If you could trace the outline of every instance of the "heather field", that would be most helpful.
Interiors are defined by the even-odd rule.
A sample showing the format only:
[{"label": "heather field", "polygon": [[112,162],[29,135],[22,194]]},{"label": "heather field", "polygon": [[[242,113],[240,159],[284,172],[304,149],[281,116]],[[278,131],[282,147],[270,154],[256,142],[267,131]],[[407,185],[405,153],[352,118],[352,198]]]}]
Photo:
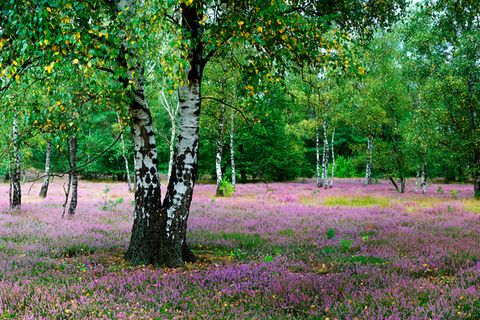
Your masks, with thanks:
[{"label": "heather field", "polygon": [[396,194],[386,181],[364,188],[360,181],[341,180],[330,190],[317,189],[313,182],[239,185],[237,194],[227,198],[216,198],[214,185],[197,185],[189,221],[189,239],[200,260],[179,269],[156,269],[152,267],[133,267],[121,258],[128,243],[132,220],[132,195],[128,193],[124,184],[80,182],[78,214],[61,220],[63,191],[61,182],[54,182],[47,200],[37,198],[39,186],[34,186],[28,196],[29,185],[24,185],[24,204],[21,211],[8,211],[8,185],[0,184],[0,319],[230,319],[234,318],[257,319],[309,318],[320,319],[480,319],[480,204],[471,199],[474,193],[470,185],[431,185],[426,197],[409,189],[405,195]]}]

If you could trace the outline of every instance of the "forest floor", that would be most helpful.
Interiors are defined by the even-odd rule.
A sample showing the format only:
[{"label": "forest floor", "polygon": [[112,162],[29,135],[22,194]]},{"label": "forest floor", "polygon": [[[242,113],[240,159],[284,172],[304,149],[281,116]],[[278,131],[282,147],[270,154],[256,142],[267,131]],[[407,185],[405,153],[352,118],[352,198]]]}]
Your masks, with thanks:
[{"label": "forest floor", "polygon": [[189,239],[200,261],[175,270],[146,267],[133,267],[123,259],[132,223],[133,196],[127,192],[125,184],[80,182],[78,214],[62,219],[63,188],[59,181],[53,183],[47,200],[38,198],[39,185],[35,185],[27,196],[30,185],[24,185],[23,210],[12,212],[8,210],[8,186],[0,183],[0,319],[179,319],[183,318],[208,319],[242,318],[249,319],[313,318],[320,319],[480,319],[480,202],[472,200],[472,187],[467,185],[431,185],[426,196],[409,189],[404,195],[396,194],[387,181],[364,188],[359,180],[337,180],[333,188],[326,190],[316,188],[314,183],[283,183],[238,185],[237,194],[227,198],[216,198],[214,185],[200,185],[196,187],[189,223]]}]

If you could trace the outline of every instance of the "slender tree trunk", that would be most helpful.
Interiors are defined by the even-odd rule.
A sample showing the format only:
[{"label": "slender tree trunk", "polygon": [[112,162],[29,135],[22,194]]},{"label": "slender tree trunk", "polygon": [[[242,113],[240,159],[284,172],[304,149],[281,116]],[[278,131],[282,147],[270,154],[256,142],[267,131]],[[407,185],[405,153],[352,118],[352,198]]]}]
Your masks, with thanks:
[{"label": "slender tree trunk", "polygon": [[371,171],[372,173],[372,140],[370,136],[368,136],[367,141],[367,146],[366,165],[366,172],[365,176],[364,185],[368,185],[372,184]]},{"label": "slender tree trunk", "polygon": [[[64,218],[66,211],[66,207],[67,207],[71,189],[72,181],[72,174],[69,170],[67,185],[67,187],[64,186],[65,200],[63,204],[62,220]],[[70,159],[69,161],[69,167],[71,171],[71,167]]]},{"label": "slender tree trunk", "polygon": [[[319,128],[317,123],[316,128],[316,171],[317,187],[322,187],[322,185],[323,177],[321,177],[320,168],[320,145]],[[323,173],[323,166],[322,168],[322,175]]]},{"label": "slender tree trunk", "polygon": [[11,181],[10,209],[19,209],[21,206],[21,162],[19,141],[18,128],[17,118],[17,114],[16,109],[14,112],[12,134],[13,132],[13,146],[14,164],[13,173]]},{"label": "slender tree trunk", "polygon": [[425,194],[427,193],[426,170],[426,165],[424,161],[422,164],[421,182],[422,189],[422,193]]},{"label": "slender tree trunk", "polygon": [[414,192],[417,193],[419,182],[420,175],[418,170],[417,170],[415,178],[414,187]]},{"label": "slender tree trunk", "polygon": [[323,136],[324,152],[324,156],[322,166],[323,171],[322,174],[322,184],[325,189],[329,188],[328,187],[328,174],[329,154],[329,148],[327,132],[327,123],[328,122],[324,121],[323,126],[324,138]]},{"label": "slender tree trunk", "polygon": [[[217,133],[216,152],[216,164],[215,162],[216,170],[216,196],[222,196],[224,195],[220,188],[223,177],[222,168],[221,163],[222,165],[222,156],[224,144],[223,139],[224,130],[226,117],[226,104],[222,103],[218,129]],[[225,94],[226,86],[225,81],[222,85],[222,89],[223,99],[226,99]]]},{"label": "slender tree trunk", "polygon": [[390,176],[389,179],[397,192],[400,192],[399,186],[398,185],[395,181],[393,177]]},{"label": "slender tree trunk", "polygon": [[76,209],[78,200],[78,184],[77,161],[77,139],[76,135],[72,135],[70,139],[70,143],[71,171],[70,170],[71,176],[71,195],[70,204],[68,212],[70,215],[74,215],[76,213]]},{"label": "slender tree trunk", "polygon": [[234,136],[235,117],[235,113],[233,109],[231,110],[230,133],[230,150],[231,170],[231,182],[234,189],[235,191],[236,189],[236,178],[235,159],[235,155],[234,140],[235,134]]},{"label": "slender tree trunk", "polygon": [[171,125],[171,129],[170,138],[168,142],[169,144],[169,163],[168,168],[167,179],[169,179],[171,175],[172,168],[174,159],[174,148],[176,136],[177,123],[178,105],[174,110],[171,104],[166,97],[163,91],[161,90],[160,95],[163,101],[164,108],[168,114],[170,119]]},{"label": "slender tree trunk", "polygon": [[176,121],[176,117],[172,117],[174,118],[171,118],[171,132],[169,146],[169,163],[167,176],[169,180],[171,175],[174,159],[174,148],[176,136],[176,132],[177,126]]},{"label": "slender tree trunk", "polygon": [[121,135],[121,140],[122,156],[124,160],[125,164],[125,170],[127,178],[127,183],[129,192],[134,192],[134,186],[131,179],[129,165],[128,158],[126,154],[126,149],[124,137],[123,132],[123,126],[121,120],[120,115],[117,111],[117,120],[120,127]]},{"label": "slender tree trunk", "polygon": [[331,148],[332,162],[331,175],[330,179],[330,183],[329,187],[332,188],[333,186],[333,182],[335,170],[335,159],[334,146],[335,128],[334,128],[332,132]]},{"label": "slender tree trunk", "polygon": [[50,179],[50,173],[51,155],[52,149],[51,140],[47,141],[46,155],[45,160],[45,170],[44,179],[39,195],[42,198],[46,198],[48,191]]}]

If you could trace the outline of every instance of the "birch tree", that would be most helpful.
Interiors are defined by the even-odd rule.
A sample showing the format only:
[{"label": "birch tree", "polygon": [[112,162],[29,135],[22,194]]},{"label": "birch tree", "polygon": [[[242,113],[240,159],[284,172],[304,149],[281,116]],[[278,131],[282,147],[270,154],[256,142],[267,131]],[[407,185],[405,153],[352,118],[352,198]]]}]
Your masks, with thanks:
[{"label": "birch tree", "polygon": [[46,198],[48,191],[50,180],[50,172],[52,147],[51,140],[48,140],[47,142],[45,156],[45,169],[43,182],[40,191],[39,196],[42,198]]},{"label": "birch tree", "polygon": [[22,201],[21,184],[21,165],[20,144],[19,135],[18,116],[18,112],[16,108],[13,112],[12,129],[13,160],[13,174],[11,175],[10,186],[10,210],[20,209]]}]

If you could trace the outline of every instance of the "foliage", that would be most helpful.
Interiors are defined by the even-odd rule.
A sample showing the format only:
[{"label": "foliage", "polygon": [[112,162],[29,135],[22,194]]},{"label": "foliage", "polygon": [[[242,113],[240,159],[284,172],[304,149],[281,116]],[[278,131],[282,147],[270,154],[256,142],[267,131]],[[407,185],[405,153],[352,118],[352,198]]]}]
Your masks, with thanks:
[{"label": "foliage", "polygon": [[228,197],[234,194],[235,190],[235,189],[231,183],[226,180],[222,180],[218,188],[222,196]]}]

